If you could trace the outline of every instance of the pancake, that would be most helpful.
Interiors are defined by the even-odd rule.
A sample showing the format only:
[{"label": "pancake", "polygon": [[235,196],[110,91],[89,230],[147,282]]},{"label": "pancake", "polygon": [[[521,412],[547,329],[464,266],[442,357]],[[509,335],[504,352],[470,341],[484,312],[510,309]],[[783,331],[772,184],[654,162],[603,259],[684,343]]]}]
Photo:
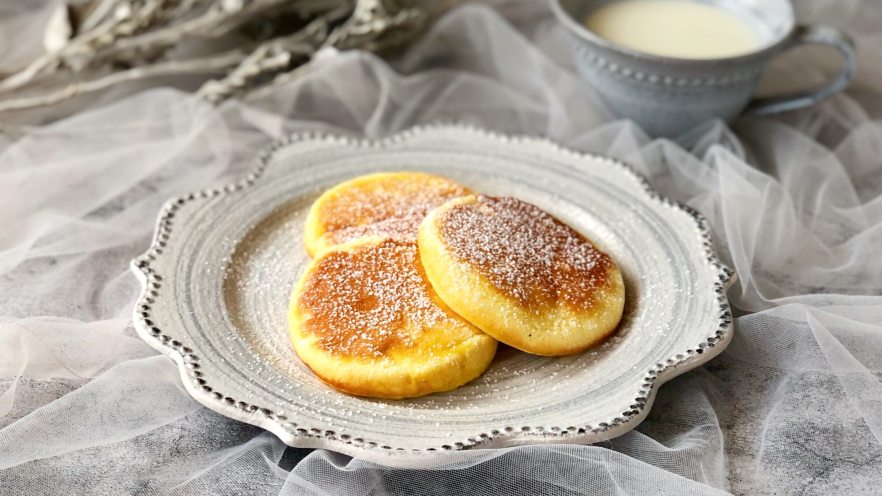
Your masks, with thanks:
[{"label": "pancake", "polygon": [[450,180],[429,174],[412,172],[379,173],[362,176],[339,184],[322,194],[313,204],[307,216],[304,239],[306,249],[311,257],[332,246],[365,236],[378,236],[415,241],[418,227],[423,218],[429,211],[451,199],[469,194],[469,190]]},{"label": "pancake", "polygon": [[456,388],[479,376],[490,365],[498,343],[454,313],[438,299],[425,277],[418,259],[416,242],[374,237],[357,239],[324,251],[311,263],[294,289],[288,315],[290,340],[299,357],[324,381],[336,389],[354,395],[393,399],[415,397]]},{"label": "pancake", "polygon": [[578,353],[599,343],[613,332],[621,319],[625,298],[623,279],[617,266],[609,256],[594,247],[584,236],[537,207],[513,198],[469,196],[450,201],[427,215],[419,229],[418,244],[421,261],[428,279],[440,298],[455,312],[497,340],[528,353],[551,356]]}]

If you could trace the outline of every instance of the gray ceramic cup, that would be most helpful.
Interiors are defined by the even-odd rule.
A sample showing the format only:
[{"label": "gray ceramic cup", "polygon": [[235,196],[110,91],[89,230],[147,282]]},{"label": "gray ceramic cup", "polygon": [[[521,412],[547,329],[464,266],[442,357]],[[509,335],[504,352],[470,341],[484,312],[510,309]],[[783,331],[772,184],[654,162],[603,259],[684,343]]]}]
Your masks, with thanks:
[{"label": "gray ceramic cup", "polygon": [[[718,118],[731,121],[744,112],[755,114],[769,114],[802,108],[816,103],[843,89],[853,77],[856,64],[855,47],[846,35],[832,27],[815,25],[805,26],[797,25],[791,3],[787,0],[694,0],[698,2],[723,7],[751,24],[762,40],[756,51],[744,55],[717,59],[684,59],[652,55],[617,45],[589,31],[584,25],[584,20],[590,13],[612,0],[553,0],[552,5],[558,19],[566,28],[572,40],[576,67],[581,76],[602,96],[614,112],[623,117],[633,119],[653,136],[675,136],[709,119]],[[767,62],[784,51],[801,44],[825,44],[836,48],[843,58],[842,69],[836,77],[822,88],[795,94],[752,100],[752,94]]]}]

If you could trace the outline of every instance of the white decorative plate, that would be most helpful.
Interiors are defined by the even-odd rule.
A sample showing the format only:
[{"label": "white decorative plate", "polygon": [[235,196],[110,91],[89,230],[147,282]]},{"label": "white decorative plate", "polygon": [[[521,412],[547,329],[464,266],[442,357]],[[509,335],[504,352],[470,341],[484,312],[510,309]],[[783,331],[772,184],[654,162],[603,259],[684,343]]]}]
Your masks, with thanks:
[{"label": "white decorative plate", "polygon": [[[660,384],[718,355],[732,338],[732,318],[723,292],[734,275],[716,259],[705,223],[695,212],[659,197],[624,164],[607,158],[578,154],[541,139],[502,136],[471,128],[444,126],[420,128],[377,142],[322,135],[295,136],[271,147],[247,178],[222,190],[208,190],[170,201],[162,210],[151,249],[132,263],[144,289],[135,307],[134,324],[142,338],[179,364],[184,385],[197,401],[224,415],[268,429],[291,446],[329,449],[388,465],[421,467],[445,451],[536,443],[590,443],[614,437],[634,428],[646,415]],[[626,314],[616,335],[598,348],[576,356],[549,358],[529,355],[502,347],[490,369],[480,378],[455,391],[404,401],[373,400],[344,395],[324,385],[302,364],[288,344],[286,318],[289,293],[308,260],[302,245],[302,224],[310,203],[325,189],[348,178],[376,171],[422,170],[446,176],[489,195],[511,195],[540,206],[583,233],[617,261],[625,276],[627,292]]]}]

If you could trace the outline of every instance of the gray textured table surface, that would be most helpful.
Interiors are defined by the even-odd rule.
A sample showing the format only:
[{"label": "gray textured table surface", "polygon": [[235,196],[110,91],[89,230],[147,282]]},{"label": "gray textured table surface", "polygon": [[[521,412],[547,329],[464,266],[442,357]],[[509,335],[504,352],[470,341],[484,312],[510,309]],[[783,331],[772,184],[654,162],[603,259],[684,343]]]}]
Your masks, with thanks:
[{"label": "gray textured table surface", "polygon": [[[427,37],[391,65],[367,54],[345,53],[320,59],[303,77],[243,102],[228,102],[216,110],[173,88],[142,91],[124,88],[92,100],[72,116],[49,125],[21,128],[7,122],[0,143],[0,494],[569,494],[878,494],[882,485],[882,262],[876,253],[882,244],[882,63],[882,5],[875,1],[802,0],[797,5],[801,19],[831,23],[847,29],[858,43],[860,71],[851,89],[818,107],[773,119],[739,121],[733,129],[712,122],[675,142],[648,139],[632,124],[615,120],[573,73],[562,35],[543,3],[524,0],[461,8],[442,19]],[[469,453],[432,470],[408,471],[381,468],[329,452],[288,449],[270,434],[202,409],[182,391],[174,366],[136,338],[127,319],[138,287],[127,262],[146,247],[158,208],[167,197],[226,182],[243,171],[261,146],[289,131],[308,129],[337,129],[375,137],[436,120],[463,120],[503,131],[545,135],[573,148],[616,156],[634,164],[658,190],[701,211],[710,220],[721,255],[740,275],[729,296],[739,315],[735,342],[719,359],[664,386],[649,419],[635,431],[601,445],[536,447]],[[817,85],[836,65],[825,51],[780,60],[764,86]],[[34,16],[3,16],[0,29],[23,29]]]}]

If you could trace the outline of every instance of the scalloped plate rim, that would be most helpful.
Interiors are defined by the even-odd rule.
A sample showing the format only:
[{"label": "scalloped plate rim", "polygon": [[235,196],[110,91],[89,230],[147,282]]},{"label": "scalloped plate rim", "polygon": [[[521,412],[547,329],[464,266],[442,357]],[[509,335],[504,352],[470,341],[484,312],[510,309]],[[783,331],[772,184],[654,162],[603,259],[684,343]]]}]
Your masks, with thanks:
[{"label": "scalloped plate rim", "polygon": [[[441,463],[444,458],[461,456],[463,451],[540,444],[591,444],[614,438],[631,430],[641,423],[650,412],[660,385],[715,358],[728,346],[734,336],[734,323],[729,306],[725,299],[725,292],[737,279],[737,275],[719,260],[710,241],[710,233],[706,220],[692,208],[664,198],[652,189],[647,181],[626,162],[598,154],[577,152],[547,139],[524,135],[510,135],[468,125],[442,123],[414,127],[381,139],[374,140],[330,132],[295,132],[270,144],[259,153],[249,173],[242,179],[226,186],[170,198],[160,211],[150,246],[146,251],[131,261],[130,266],[141,286],[133,311],[133,325],[140,338],[153,348],[172,359],[177,366],[185,390],[198,403],[220,414],[270,431],[287,445],[300,448],[327,449],[369,461],[397,467],[417,468]],[[703,351],[688,354],[681,360],[670,360],[649,371],[649,389],[644,403],[629,417],[599,424],[598,428],[581,432],[548,432],[538,426],[528,431],[505,431],[452,450],[385,448],[374,442],[358,444],[319,433],[297,433],[284,426],[284,419],[275,419],[262,413],[260,409],[244,410],[235,402],[230,404],[204,390],[205,384],[194,383],[184,346],[172,346],[177,341],[164,334],[155,335],[140,307],[153,305],[147,301],[151,291],[150,262],[155,259],[161,240],[162,227],[177,206],[244,189],[259,178],[277,152],[289,145],[317,140],[338,142],[353,147],[388,147],[425,133],[442,132],[447,130],[472,134],[479,138],[501,141],[512,140],[542,146],[572,155],[581,160],[598,159],[618,166],[637,183],[650,200],[673,206],[675,210],[692,218],[698,226],[699,241],[703,243],[707,263],[717,270],[720,282],[717,291],[721,313],[716,331],[717,340],[711,346],[701,343],[694,347]]]}]

